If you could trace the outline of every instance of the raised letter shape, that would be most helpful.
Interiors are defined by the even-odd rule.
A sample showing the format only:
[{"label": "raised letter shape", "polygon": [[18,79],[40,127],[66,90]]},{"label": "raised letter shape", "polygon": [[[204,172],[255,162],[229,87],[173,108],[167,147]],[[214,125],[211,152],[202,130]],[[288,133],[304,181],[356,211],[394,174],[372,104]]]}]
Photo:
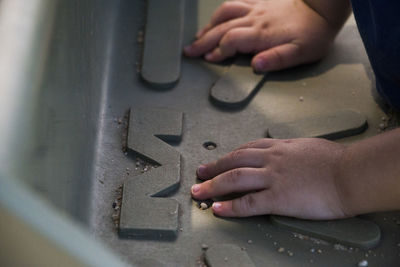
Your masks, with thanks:
[{"label": "raised letter shape", "polygon": [[257,92],[261,87],[265,79],[265,75],[254,73],[253,69],[251,68],[248,56],[239,56],[226,72],[213,86],[210,91],[210,98],[213,103],[224,108],[240,108],[246,105],[249,101]]},{"label": "raised letter shape", "polygon": [[334,140],[359,134],[365,131],[368,126],[366,117],[360,113],[352,110],[340,110],[335,113],[327,115],[321,115],[283,124],[272,125],[268,130],[267,136],[272,138],[281,139],[288,139],[306,137],[326,138],[324,139]]},{"label": "raised letter shape", "polygon": [[132,109],[130,114],[127,145],[128,149],[139,155],[157,163],[162,166],[150,170],[142,175],[136,176],[124,183],[122,204],[119,228],[119,235],[123,237],[146,238],[172,238],[177,235],[179,206],[176,200],[164,198],[179,187],[180,179],[180,154],[173,148],[158,138],[168,141],[180,141],[182,134],[182,124],[183,114],[180,112],[161,109]]},{"label": "raised letter shape", "polygon": [[142,78],[150,84],[157,87],[166,88],[173,86],[179,80],[181,63],[183,30],[184,4],[184,0],[147,0],[147,15],[142,66],[141,73]]},{"label": "raised letter shape", "polygon": [[276,216],[270,216],[273,223],[278,225],[303,234],[306,234],[332,242],[369,249],[377,245],[380,239],[380,229],[375,223],[357,218],[352,218],[339,220],[325,221],[318,221],[302,220],[288,217]]}]

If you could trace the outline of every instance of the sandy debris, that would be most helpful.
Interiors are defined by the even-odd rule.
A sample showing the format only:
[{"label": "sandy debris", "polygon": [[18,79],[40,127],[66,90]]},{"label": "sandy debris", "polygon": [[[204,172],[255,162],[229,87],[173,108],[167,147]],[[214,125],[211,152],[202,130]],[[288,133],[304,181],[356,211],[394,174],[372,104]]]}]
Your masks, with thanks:
[{"label": "sandy debris", "polygon": [[339,244],[334,244],[334,248],[335,250],[346,251],[347,249],[348,248],[343,245]]},{"label": "sandy debris", "polygon": [[200,204],[200,209],[204,210],[208,209],[208,205],[206,203],[202,202]]},{"label": "sandy debris", "polygon": [[115,229],[118,229],[119,226],[120,212],[121,207],[122,203],[122,196],[123,186],[121,185],[115,190],[116,192],[116,197],[112,205],[114,211],[111,217],[114,224]]},{"label": "sandy debris", "polygon": [[207,250],[208,249],[208,245],[204,243],[202,244],[201,245],[201,246],[203,250]]},{"label": "sandy debris", "polygon": [[368,266],[368,261],[367,260],[363,260],[359,262],[358,265],[360,267],[364,267]]},{"label": "sandy debris", "polygon": [[139,31],[137,37],[137,42],[139,43],[143,43],[144,40],[144,36],[143,31]]}]

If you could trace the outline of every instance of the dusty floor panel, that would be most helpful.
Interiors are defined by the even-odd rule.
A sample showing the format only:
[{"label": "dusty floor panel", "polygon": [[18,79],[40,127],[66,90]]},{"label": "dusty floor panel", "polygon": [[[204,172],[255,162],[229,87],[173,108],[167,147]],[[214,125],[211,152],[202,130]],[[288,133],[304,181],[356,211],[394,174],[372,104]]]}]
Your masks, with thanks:
[{"label": "dusty floor panel", "polygon": [[[225,67],[206,63],[201,60],[183,59],[180,81],[173,89],[161,92],[154,90],[141,81],[135,67],[141,59],[141,44],[137,42],[136,34],[143,29],[145,5],[143,1],[124,1],[121,7],[118,29],[113,46],[112,76],[108,93],[96,168],[97,181],[93,193],[94,206],[91,222],[91,228],[94,234],[130,263],[158,262],[167,266],[195,266],[203,256],[202,244],[211,247],[222,243],[232,244],[244,249],[255,266],[293,266],[313,264],[317,266],[354,266],[363,259],[367,260],[370,266],[392,266],[400,260],[400,236],[398,223],[400,216],[398,212],[366,215],[362,217],[377,223],[382,231],[382,242],[374,249],[366,250],[328,243],[291,232],[271,224],[268,216],[239,219],[224,219],[213,216],[210,209],[200,210],[190,195],[190,187],[196,182],[195,171],[199,164],[213,160],[245,142],[264,137],[269,125],[344,109],[356,109],[368,118],[369,128],[361,135],[340,140],[347,143],[377,134],[383,113],[371,96],[370,68],[354,22],[348,23],[339,36],[336,45],[328,57],[319,63],[269,75],[264,85],[244,109],[232,111],[220,110],[209,102],[209,88],[219,78]],[[172,196],[180,205],[179,228],[177,238],[171,241],[139,240],[120,239],[114,229],[112,204],[116,196],[115,191],[124,182],[140,174],[140,170],[135,170],[135,161],[125,156],[121,148],[121,138],[125,128],[114,120],[121,118],[129,107],[155,107],[170,108],[184,112],[182,141],[173,147],[182,154],[180,189]],[[184,44],[189,43],[200,24],[204,24],[216,4],[214,0],[186,1],[185,18]],[[216,144],[215,149],[209,150],[202,146],[206,141]],[[133,171],[126,173],[127,168]]]}]

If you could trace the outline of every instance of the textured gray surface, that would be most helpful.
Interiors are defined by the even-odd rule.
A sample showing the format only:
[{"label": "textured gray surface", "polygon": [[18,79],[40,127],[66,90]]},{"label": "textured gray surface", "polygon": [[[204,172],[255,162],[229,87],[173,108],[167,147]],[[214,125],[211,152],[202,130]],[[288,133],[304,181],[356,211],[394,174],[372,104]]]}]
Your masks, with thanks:
[{"label": "textured gray surface", "polygon": [[158,137],[166,142],[177,142],[181,141],[182,135],[182,129],[183,113],[179,111],[173,109],[159,108],[154,108],[148,107],[146,108],[132,108],[129,113],[129,132],[133,134],[138,131],[142,132],[146,132]]},{"label": "textured gray surface", "polygon": [[284,227],[296,232],[306,234],[332,242],[352,246],[368,249],[372,248],[379,243],[381,236],[379,227],[373,222],[356,218],[352,218],[340,220],[326,221],[318,221],[300,220],[298,219],[280,216],[270,216],[271,219],[274,224]]},{"label": "textured gray surface", "polygon": [[236,245],[228,244],[219,244],[221,245],[216,245],[209,248],[207,250],[205,253],[205,260],[209,267],[254,267],[253,263],[245,251]]},{"label": "textured gray surface", "polygon": [[305,137],[312,137],[323,138],[331,140],[334,140],[359,134],[365,131],[368,126],[366,117],[362,114],[356,111],[350,110],[340,110],[331,112],[328,114],[315,114],[310,117],[297,120],[293,122],[288,122],[270,126],[267,133],[268,137],[280,139],[285,139]]},{"label": "textured gray surface", "polygon": [[146,238],[151,239],[156,238],[160,239],[177,237],[178,229],[179,204],[176,200],[164,198],[178,189],[180,181],[180,172],[181,164],[180,153],[170,146],[159,139],[160,138],[171,141],[180,141],[182,137],[182,123],[183,115],[181,112],[164,109],[130,109],[127,139],[127,149],[151,161],[155,162],[161,166],[149,170],[140,175],[131,178],[124,182],[123,188],[121,212],[119,226],[119,237]]},{"label": "textured gray surface", "polygon": [[142,260],[136,261],[134,262],[135,266],[150,267],[158,267],[169,266],[166,264],[161,262],[156,260],[157,259],[144,259]]},{"label": "textured gray surface", "polygon": [[155,239],[168,239],[176,237],[178,230],[178,213],[179,203],[173,199],[164,198],[179,187],[180,172],[180,166],[172,166],[168,165],[159,167],[137,177],[134,177],[124,183],[123,194],[119,227],[119,236],[123,237]]},{"label": "textured gray surface", "polygon": [[182,112],[165,109],[131,109],[128,128],[127,143],[127,149],[139,154],[144,157],[153,161],[161,165],[170,164],[177,164],[180,160],[180,153],[163,141],[178,142],[182,139],[182,124],[183,116]]},{"label": "textured gray surface", "polygon": [[[378,245],[370,251],[357,248],[338,250],[333,244],[297,238],[291,231],[272,224],[267,216],[236,219],[226,219],[213,216],[211,209],[201,210],[191,198],[190,189],[196,181],[195,171],[199,164],[214,160],[245,142],[264,137],[267,128],[271,125],[346,109],[357,110],[368,118],[369,128],[360,135],[339,140],[346,144],[376,135],[384,113],[380,109],[371,96],[372,85],[369,76],[369,65],[354,23],[347,25],[339,35],[337,41],[327,57],[318,63],[268,75],[268,80],[245,108],[229,111],[218,109],[209,100],[209,89],[223,74],[225,66],[207,63],[200,59],[182,59],[181,79],[173,90],[165,91],[149,90],[149,86],[133,74],[135,63],[140,59],[141,47],[132,45],[136,40],[135,32],[139,32],[145,23],[143,17],[144,3],[140,1],[132,2],[127,1],[122,3],[117,35],[114,40],[115,49],[108,93],[101,137],[99,144],[92,198],[93,202],[91,226],[93,233],[130,262],[154,258],[170,266],[196,266],[204,253],[201,244],[206,243],[209,247],[223,243],[233,244],[245,248],[255,266],[306,266],[312,264],[316,266],[354,266],[367,255],[370,266],[379,265],[393,266],[399,260],[397,244],[400,240],[398,226],[393,219],[400,218],[399,213],[372,214],[364,217],[378,224],[384,237]],[[133,171],[127,176],[126,168],[134,169],[134,162],[122,154],[120,142],[124,129],[113,120],[122,116],[129,107],[147,107],[151,106],[180,110],[185,112],[182,141],[173,147],[182,154],[181,169],[181,183],[178,191],[169,197],[178,200],[180,207],[178,238],[170,241],[120,239],[114,231],[111,217],[113,210],[111,205],[115,197],[114,191],[122,182],[141,172]],[[209,19],[218,2],[213,0],[187,1],[185,12],[185,23],[184,44],[188,44],[199,27]],[[209,140],[218,145],[215,150],[207,150],[202,145]],[[285,248],[285,253],[277,252],[280,247]],[[302,95],[305,101],[298,101]],[[287,254],[289,249],[294,256]]]},{"label": "textured gray surface", "polygon": [[37,192],[45,197],[57,208],[69,214],[75,219],[82,223],[89,223],[91,206],[91,192],[93,184],[92,180],[97,150],[97,139],[101,126],[101,115],[104,108],[104,97],[108,88],[108,70],[110,63],[113,36],[115,36],[118,15],[121,3],[118,1],[114,3],[104,0],[94,0],[82,1],[75,0],[71,1],[55,1],[56,8],[53,25],[49,21],[45,24],[51,29],[51,34],[44,39],[49,43],[43,47],[46,54],[42,56],[44,67],[39,60],[32,63],[38,71],[40,82],[35,82],[26,72],[25,77],[34,88],[38,87],[38,96],[31,98],[21,96],[21,101],[34,101],[35,111],[29,119],[32,127],[29,137],[23,139],[25,143],[19,143],[28,151],[21,155],[18,165],[19,176]]},{"label": "textured gray surface", "polygon": [[[135,65],[141,62],[142,46],[137,40],[137,33],[144,30],[146,6],[143,0],[85,1],[59,1],[48,52],[47,64],[42,72],[41,95],[37,102],[38,110],[33,121],[34,134],[30,140],[37,144],[19,165],[22,179],[56,207],[86,224],[91,233],[124,260],[132,264],[154,258],[168,266],[195,266],[204,253],[200,245],[205,242],[210,247],[224,242],[243,247],[256,266],[333,266],[356,266],[360,260],[367,259],[370,266],[397,266],[399,261],[400,230],[397,222],[400,218],[399,212],[369,214],[362,217],[379,225],[383,237],[379,245],[370,250],[350,248],[339,250],[333,244],[298,238],[292,232],[272,224],[267,216],[237,219],[226,219],[213,216],[210,209],[200,210],[190,197],[190,187],[196,182],[195,171],[199,164],[214,160],[245,142],[263,137],[270,125],[292,121],[349,108],[358,110],[368,118],[369,129],[359,135],[342,139],[341,143],[347,144],[376,135],[384,113],[371,97],[372,83],[371,70],[354,22],[348,23],[343,29],[328,56],[318,63],[268,75],[268,80],[245,108],[227,112],[217,108],[209,102],[209,89],[225,70],[224,66],[207,63],[200,59],[182,58],[181,80],[171,91],[155,91],[135,72]],[[120,239],[114,228],[112,204],[116,197],[115,190],[126,181],[141,174],[130,156],[126,157],[121,151],[121,137],[125,129],[118,121],[130,107],[146,107],[150,106],[181,110],[185,113],[182,142],[172,145],[182,155],[180,188],[169,196],[179,203],[179,233],[176,239],[166,241],[127,239]],[[219,2],[212,0],[186,0],[185,12],[184,44],[188,44],[199,27],[206,23]],[[207,150],[201,145],[209,140],[218,145],[215,150]],[[292,252],[292,256],[276,251],[281,247]],[[133,170],[127,174],[126,168]]]},{"label": "textured gray surface", "polygon": [[184,0],[147,0],[147,14],[142,66],[141,71],[142,78],[150,84],[156,87],[163,88],[167,88],[172,86],[178,81],[180,76],[183,32],[184,22]]},{"label": "textured gray surface", "polygon": [[226,70],[226,71],[216,82],[210,89],[210,100],[215,104],[224,108],[239,108],[245,106],[257,92],[261,87],[266,78],[266,76],[262,74],[256,74],[250,67],[251,57],[244,55],[239,55],[234,61]]}]

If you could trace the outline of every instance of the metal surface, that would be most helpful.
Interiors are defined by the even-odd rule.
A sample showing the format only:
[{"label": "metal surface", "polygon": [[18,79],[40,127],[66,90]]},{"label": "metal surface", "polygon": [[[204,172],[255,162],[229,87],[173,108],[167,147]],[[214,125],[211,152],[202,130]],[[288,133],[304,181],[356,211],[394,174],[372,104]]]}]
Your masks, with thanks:
[{"label": "metal surface", "polygon": [[[271,224],[268,216],[238,219],[224,219],[213,216],[210,210],[200,210],[190,196],[190,186],[196,182],[195,171],[199,164],[213,160],[245,142],[264,137],[269,125],[327,112],[350,108],[358,110],[368,118],[369,129],[360,135],[340,140],[345,144],[377,134],[383,113],[371,96],[372,82],[371,70],[354,22],[350,21],[343,30],[328,57],[316,64],[271,74],[263,86],[244,109],[232,111],[221,110],[209,103],[209,89],[224,71],[224,66],[208,64],[199,59],[183,59],[180,82],[173,89],[163,92],[153,90],[141,80],[136,66],[141,62],[142,44],[137,42],[137,33],[144,30],[145,1],[70,0],[59,1],[53,10],[47,1],[28,1],[42,4],[39,12],[20,14],[14,18],[17,22],[30,18],[24,25],[30,29],[19,28],[21,35],[13,35],[17,29],[10,32],[3,22],[4,14],[0,16],[0,35],[2,47],[0,52],[1,90],[0,120],[2,127],[0,156],[1,172],[6,174],[7,179],[18,179],[62,213],[66,213],[117,254],[119,258],[132,264],[151,264],[156,262],[170,266],[194,266],[203,256],[202,243],[210,247],[223,243],[231,244],[245,248],[248,256],[256,266],[296,266],[300,265],[331,266],[353,266],[363,259],[367,259],[370,266],[395,266],[399,259],[400,234],[398,230],[399,212],[374,214],[362,216],[377,223],[382,231],[382,242],[371,251],[334,245],[297,235]],[[120,239],[114,227],[112,205],[117,195],[116,190],[127,179],[141,173],[135,169],[135,162],[124,155],[121,142],[125,129],[118,121],[129,107],[155,107],[172,108],[184,112],[183,133],[182,142],[173,146],[182,156],[180,189],[172,196],[180,205],[179,230],[176,239],[169,241]],[[189,44],[200,25],[205,24],[219,2],[211,0],[189,1],[185,4],[184,44]],[[208,150],[202,146],[206,141],[217,144],[216,149]],[[5,3],[14,1],[2,0],[0,12],[6,10]],[[24,1],[22,12],[30,5]],[[47,11],[53,19],[46,20]],[[42,20],[48,23],[28,23]],[[128,175],[126,168],[133,170]]]}]

